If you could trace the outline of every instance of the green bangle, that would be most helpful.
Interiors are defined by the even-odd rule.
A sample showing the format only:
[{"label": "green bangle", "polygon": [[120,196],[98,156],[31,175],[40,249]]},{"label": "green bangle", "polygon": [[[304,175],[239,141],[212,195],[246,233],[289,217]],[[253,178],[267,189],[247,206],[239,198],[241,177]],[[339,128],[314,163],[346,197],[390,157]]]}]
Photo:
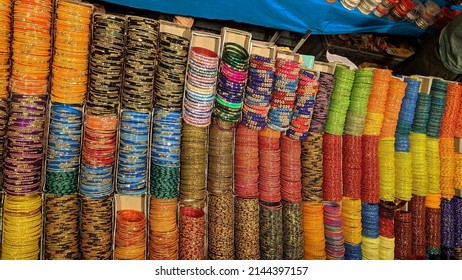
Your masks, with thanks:
[{"label": "green bangle", "polygon": [[224,44],[225,51],[226,50],[234,47],[241,51],[246,58],[249,58],[249,55],[247,50],[242,46],[236,43],[232,42],[228,42]]},{"label": "green bangle", "polygon": [[215,97],[217,98],[215,98],[217,102],[226,107],[233,109],[238,109],[242,107],[243,103],[244,102],[236,103],[232,103],[222,100],[217,96]]}]

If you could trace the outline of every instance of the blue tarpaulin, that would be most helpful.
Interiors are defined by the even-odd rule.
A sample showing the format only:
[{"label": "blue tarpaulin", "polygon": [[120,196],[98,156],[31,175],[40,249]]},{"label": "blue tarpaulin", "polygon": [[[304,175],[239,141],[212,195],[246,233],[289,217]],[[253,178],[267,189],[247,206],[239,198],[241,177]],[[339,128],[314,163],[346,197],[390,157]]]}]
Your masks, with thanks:
[{"label": "blue tarpaulin", "polygon": [[278,0],[105,0],[109,2],[130,7],[155,11],[170,14],[196,17],[209,19],[228,20],[267,27],[282,30],[304,33],[311,29],[313,34],[340,34],[363,33],[383,33],[404,35],[418,37],[425,32],[412,23],[394,22],[385,17],[380,19],[372,14],[364,15],[356,9],[352,11],[346,9],[338,2],[331,4],[323,0],[295,0],[290,1]]}]

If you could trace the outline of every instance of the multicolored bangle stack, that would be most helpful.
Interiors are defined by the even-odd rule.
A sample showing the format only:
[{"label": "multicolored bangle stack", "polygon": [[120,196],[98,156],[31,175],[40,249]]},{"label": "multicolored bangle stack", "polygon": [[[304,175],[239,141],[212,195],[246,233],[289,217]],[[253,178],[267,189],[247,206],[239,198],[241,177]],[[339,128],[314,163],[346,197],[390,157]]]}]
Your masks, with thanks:
[{"label": "multicolored bangle stack", "polygon": [[250,65],[248,73],[248,79],[247,83],[243,109],[242,110],[242,123],[248,127],[255,130],[262,130],[266,125],[266,121],[270,106],[271,95],[274,87],[275,71],[275,60],[271,58],[253,54],[250,57]]},{"label": "multicolored bangle stack", "polygon": [[151,150],[151,169],[150,194],[156,198],[167,199],[171,199],[178,196],[178,192],[180,169],[180,152],[181,130],[181,120],[179,111],[174,111],[170,112],[156,107],[153,112],[153,124]]},{"label": "multicolored bangle stack", "polygon": [[116,136],[118,124],[118,116],[101,116],[86,114],[84,122],[84,132],[82,153],[80,181],[80,192],[85,196],[91,198],[103,198],[114,193],[113,177],[115,161],[116,143]]},{"label": "multicolored bangle stack", "polygon": [[289,128],[285,133],[289,137],[296,140],[304,140],[308,137],[308,133],[311,123],[316,97],[318,90],[319,83],[318,78],[314,73],[307,70],[301,70],[300,77],[296,93],[297,94],[294,108],[292,117]]},{"label": "multicolored bangle stack", "polygon": [[239,121],[241,117],[241,109],[243,105],[243,100],[247,78],[247,72],[249,65],[249,55],[246,49],[237,43],[228,42],[223,45],[223,53],[221,59],[219,76],[218,77],[218,83],[217,94],[215,100],[215,107],[213,112],[215,116],[224,121],[233,123]]},{"label": "multicolored bangle stack", "polygon": [[192,125],[203,127],[211,124],[211,119],[216,90],[219,58],[215,52],[205,48],[199,47],[192,47],[189,56],[186,80],[186,90],[183,102],[183,117],[184,121]]},{"label": "multicolored bangle stack", "polygon": [[330,96],[332,92],[334,84],[334,75],[323,72],[320,72],[318,82],[319,80],[319,88],[316,97],[313,114],[308,136],[302,143],[302,197],[304,201],[311,202],[321,202],[323,198],[323,160],[322,145],[323,141],[324,125],[327,119],[330,100]]},{"label": "multicolored bangle stack", "polygon": [[324,203],[323,209],[324,221],[324,228],[326,243],[326,255],[328,260],[343,260],[345,257],[345,250],[343,228],[342,220],[341,205],[337,203],[333,202]]},{"label": "multicolored bangle stack", "polygon": [[[17,0],[14,4],[13,14],[12,63],[12,69],[10,83],[10,112],[7,135],[9,139],[3,164],[3,189],[6,193],[4,206],[3,227],[2,259],[39,259],[40,255],[39,245],[42,234],[42,217],[41,213],[42,205],[40,192],[42,175],[44,131],[46,116],[48,80],[50,70],[51,48],[51,33],[53,5],[52,1],[40,0],[35,1],[32,9],[29,1]],[[7,93],[5,85],[0,85],[1,97],[6,97]],[[9,62],[7,57],[1,63],[8,79],[8,68],[3,66]],[[9,41],[1,48],[8,53],[10,36],[4,36]],[[3,25],[9,29],[11,21],[9,14]],[[4,6],[11,14],[11,3]],[[9,30],[1,34],[10,34]]]},{"label": "multicolored bangle stack", "polygon": [[270,109],[268,113],[267,121],[268,127],[274,130],[281,131],[285,131],[289,128],[292,117],[296,99],[296,91],[300,76],[300,63],[295,61],[288,60],[280,58],[276,58],[276,69],[275,74],[274,87],[270,103]]}]

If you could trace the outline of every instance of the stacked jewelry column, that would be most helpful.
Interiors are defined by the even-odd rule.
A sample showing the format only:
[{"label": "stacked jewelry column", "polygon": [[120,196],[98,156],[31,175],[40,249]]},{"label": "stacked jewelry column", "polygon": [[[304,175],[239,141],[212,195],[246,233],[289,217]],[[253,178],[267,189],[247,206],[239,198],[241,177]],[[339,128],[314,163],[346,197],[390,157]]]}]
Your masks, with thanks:
[{"label": "stacked jewelry column", "polygon": [[114,200],[115,224],[113,245],[114,259],[125,260],[139,260],[146,259],[147,253],[147,213],[146,197],[148,181],[148,168],[149,141],[154,82],[155,68],[157,56],[158,22],[148,18],[128,15],[125,19],[125,37],[122,90],[120,97],[120,103],[115,116],[118,121],[119,132],[116,136],[117,154],[114,166],[114,185],[115,193]]},{"label": "stacked jewelry column", "polygon": [[249,53],[252,34],[235,29],[223,28],[221,32],[221,59],[218,77],[217,92],[213,114],[213,118],[209,133],[208,158],[207,187],[208,197],[207,201],[208,227],[208,258],[214,260],[227,260],[235,258],[234,228],[234,151],[236,123],[241,119],[241,112],[247,80],[249,64]]},{"label": "stacked jewelry column", "polygon": [[[13,1],[9,0],[5,0],[0,4],[4,12],[0,17],[0,34],[4,34],[0,39],[0,44],[3,48],[0,52],[0,123],[0,186],[3,186],[3,171],[5,151],[5,144],[7,132],[8,116],[8,106],[9,88],[8,88],[11,71],[10,59],[11,55],[11,40],[12,30],[11,32],[12,21]],[[2,237],[3,211],[3,206],[4,194],[2,188],[0,188],[0,255],[1,257]]]},{"label": "stacked jewelry column", "polygon": [[89,260],[107,260],[113,258],[113,183],[116,143],[116,131],[118,127],[118,119],[120,91],[122,84],[122,73],[124,53],[125,34],[125,17],[97,13],[93,15],[92,36],[92,46],[90,55],[89,83],[83,123],[82,156],[80,164],[80,175],[79,186],[81,198],[80,247],[82,259]]},{"label": "stacked jewelry column", "polygon": [[[283,134],[290,129],[297,96],[296,92],[300,76],[300,56],[279,52],[276,56],[276,66],[274,74],[274,85],[267,118],[267,127],[259,132],[259,154],[260,170],[259,174],[260,208],[260,250],[262,259],[282,259],[286,256],[292,259],[302,259],[302,240],[301,177],[301,143]],[[283,154],[282,146],[287,154]],[[293,145],[294,149],[288,148]],[[275,173],[280,173],[276,177]]]},{"label": "stacked jewelry column", "polygon": [[391,73],[383,72],[388,74],[388,91],[384,115],[384,120],[381,129],[378,151],[379,157],[379,195],[380,199],[379,210],[379,259],[384,260],[393,260],[395,248],[394,221],[395,206],[394,202],[395,190],[395,155],[394,151],[395,139],[395,132],[398,120],[399,111],[407,84],[400,79],[394,77],[389,80]]},{"label": "stacked jewelry column", "polygon": [[51,83],[51,92],[49,108],[50,120],[48,131],[48,138],[46,168],[45,203],[45,259],[81,259],[79,227],[80,201],[78,195],[78,183],[81,148],[83,113],[84,104],[87,93],[91,27],[93,9],[92,5],[84,4],[61,0],[57,2],[54,35],[54,44]]},{"label": "stacked jewelry column", "polygon": [[187,67],[182,109],[183,123],[181,138],[181,163],[179,220],[180,230],[180,253],[179,258],[183,260],[200,260],[206,258],[206,215],[207,157],[208,129],[212,121],[212,112],[216,90],[219,58],[218,54],[221,46],[221,37],[199,32],[192,32],[191,37]]},{"label": "stacked jewelry column", "polygon": [[234,234],[235,244],[235,255],[236,259],[260,259],[259,212],[259,132],[266,127],[266,119],[270,106],[270,99],[273,88],[275,67],[275,61],[277,50],[275,45],[254,41],[252,41],[250,58],[249,73],[247,82],[243,108],[243,116],[241,122],[236,128],[235,138],[234,171],[234,186],[235,198],[234,202],[235,224]]},{"label": "stacked jewelry column", "polygon": [[[412,169],[412,160],[410,135],[415,117],[415,113],[418,99],[418,95],[422,82],[415,78],[406,77],[404,80],[407,84],[401,106],[395,133],[395,198],[404,205],[410,201],[412,197],[413,178]],[[409,207],[405,207],[395,213],[395,259],[407,259],[411,258],[412,252],[412,229],[412,218],[413,212],[409,211]]]},{"label": "stacked jewelry column", "polygon": [[[388,92],[388,87],[391,76],[391,71],[380,69],[374,69],[372,77],[368,75],[363,78],[361,83],[366,82],[365,86],[368,86],[370,91],[367,104],[367,108],[361,140],[361,187],[358,194],[361,199],[361,205],[360,209],[361,213],[361,259],[380,259],[379,207],[380,189],[379,170],[380,166],[379,161],[379,149],[380,145],[379,140],[384,119]],[[390,165],[395,165],[393,161]]]},{"label": "stacked jewelry column", "polygon": [[[325,201],[325,206],[326,217],[333,218],[341,222],[343,226],[344,250],[340,247],[339,252],[329,252],[329,258],[335,257],[349,259],[355,259],[361,256],[360,251],[360,235],[358,239],[358,230],[353,228],[360,228],[360,206],[359,193],[358,188],[351,193],[356,193],[356,197],[343,196],[342,181],[342,137],[344,130],[350,102],[350,98],[355,76],[355,72],[342,65],[338,65],[335,69],[334,75],[335,79],[335,84],[332,91],[332,95],[326,121],[324,134],[322,139],[323,161],[323,201]],[[342,208],[339,207],[341,201]],[[339,214],[341,208],[341,217]]]},{"label": "stacked jewelry column", "polygon": [[[323,143],[324,126],[327,119],[330,101],[331,96],[335,81],[334,74],[336,65],[319,63],[315,63],[314,69],[317,71],[316,78],[309,83],[314,85],[318,85],[311,121],[307,137],[302,142],[301,158],[302,172],[302,203],[304,231],[304,235],[310,234],[317,243],[317,246],[312,246],[308,241],[308,236],[304,236],[304,258],[315,258],[317,254],[316,250],[322,254],[324,237],[326,241],[326,258],[335,257],[341,258],[344,254],[344,247],[342,241],[338,241],[337,247],[329,241],[337,237],[339,233],[343,233],[338,226],[339,219],[341,219],[340,206],[335,203],[324,205],[323,213],[326,217],[324,224],[324,231],[318,233],[321,221],[316,217],[317,226],[312,228],[304,225],[312,218],[306,215],[312,209],[317,211],[323,200],[323,153],[322,149]],[[335,224],[330,232],[333,233],[332,239],[326,236],[325,229],[328,224]],[[327,247],[329,247],[329,255],[327,255]],[[320,214],[315,212],[314,215]]]},{"label": "stacked jewelry column", "polygon": [[[183,212],[180,209],[180,228],[178,228],[177,221],[178,196],[179,186],[181,194],[183,165],[183,160],[180,156],[180,150],[183,154],[183,144],[185,134],[182,130],[182,109],[187,80],[185,76],[187,72],[188,53],[190,46],[191,33],[190,28],[164,21],[159,21],[159,30],[156,72],[155,76],[153,120],[151,148],[151,165],[149,207],[149,259],[184,259],[181,226]],[[197,244],[192,240],[189,244],[193,247]],[[191,254],[195,254],[194,250],[190,250]]]},{"label": "stacked jewelry column", "polygon": [[[281,138],[280,144],[281,148],[281,195],[283,207],[283,253],[284,259],[299,260],[304,258],[305,252],[303,213],[302,190],[302,142],[308,137],[313,115],[314,108],[319,84],[318,80],[319,76],[316,72],[302,68],[300,67],[295,99],[291,105],[292,109],[292,114],[290,117],[289,127]],[[297,55],[291,60],[300,63],[299,57]],[[319,237],[323,234],[320,230],[315,236]],[[287,100],[283,101],[287,106]]]},{"label": "stacked jewelry column", "polygon": [[[6,194],[4,199],[2,237],[2,253],[1,258],[5,260],[18,259],[27,259],[32,260],[40,258],[40,248],[42,233],[42,197],[41,193],[42,175],[42,166],[44,154],[44,132],[46,117],[47,95],[50,71],[51,53],[51,33],[53,5],[51,1],[35,1],[35,9],[30,9],[29,2],[19,0],[14,2],[13,14],[12,63],[10,83],[10,111],[7,134],[8,140],[3,166],[3,190]],[[16,236],[23,236],[19,240]]]},{"label": "stacked jewelry column", "polygon": [[[440,200],[442,196],[441,179],[446,179],[441,176],[441,164],[440,149],[445,155],[447,148],[445,140],[440,142],[441,127],[446,104],[448,82],[434,77],[431,82],[430,97],[431,95],[430,104],[429,117],[427,125],[426,156],[428,167],[428,192],[426,196],[425,205],[426,209],[425,216],[426,248],[426,255],[427,259],[439,258],[441,251],[441,205],[444,205],[444,201]],[[443,174],[447,174],[451,170],[447,169]],[[448,197],[447,192],[444,196]]]},{"label": "stacked jewelry column", "polygon": [[455,255],[455,247],[456,243],[455,236],[455,216],[460,214],[455,212],[457,203],[455,196],[456,195],[455,188],[455,134],[457,122],[457,115],[461,107],[462,92],[459,84],[449,82],[447,86],[445,110],[442,118],[439,141],[440,151],[440,180],[442,200],[441,201],[441,256],[445,259],[452,259]]}]

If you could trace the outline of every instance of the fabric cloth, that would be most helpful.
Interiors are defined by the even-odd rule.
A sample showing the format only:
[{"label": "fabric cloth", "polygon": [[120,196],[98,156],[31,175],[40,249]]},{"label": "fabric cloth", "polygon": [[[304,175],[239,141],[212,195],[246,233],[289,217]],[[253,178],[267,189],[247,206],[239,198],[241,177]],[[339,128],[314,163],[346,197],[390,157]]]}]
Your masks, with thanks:
[{"label": "fabric cloth", "polygon": [[458,74],[462,74],[462,14],[460,14],[449,24],[443,29],[439,38],[439,53],[442,62],[447,69],[454,73]]},{"label": "fabric cloth", "polygon": [[460,15],[444,28],[442,32],[438,32],[431,35],[428,39],[416,53],[397,65],[392,72],[397,75],[415,75],[432,76],[441,78],[452,81],[462,81],[462,18]]},{"label": "fabric cloth", "polygon": [[425,32],[415,25],[402,22],[393,22],[386,17],[378,18],[372,14],[364,15],[357,9],[350,11],[344,8],[339,1],[331,4],[324,0],[306,0],[292,1],[270,0],[255,0],[251,1],[245,0],[167,0],[104,0],[108,2],[140,9],[152,10],[163,13],[201,18],[223,20],[229,20],[271,28],[296,32],[305,34],[309,29],[313,34],[332,34],[375,33],[395,34],[416,37],[420,36]]}]

